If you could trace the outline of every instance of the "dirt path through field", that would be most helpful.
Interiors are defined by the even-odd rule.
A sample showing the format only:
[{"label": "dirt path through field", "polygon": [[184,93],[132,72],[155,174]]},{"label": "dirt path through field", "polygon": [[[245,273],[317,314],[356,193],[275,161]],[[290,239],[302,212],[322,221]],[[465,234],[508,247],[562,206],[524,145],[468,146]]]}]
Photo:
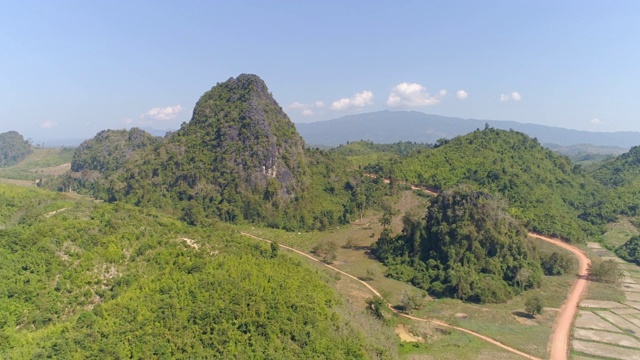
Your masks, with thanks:
[{"label": "dirt path through field", "polygon": [[[550,343],[549,348],[550,359],[555,360],[564,360],[568,358],[569,346],[569,341],[572,324],[578,308],[579,303],[586,290],[587,284],[588,268],[591,262],[584,252],[573,246],[561,240],[544,236],[534,233],[528,233],[529,236],[537,239],[542,240],[563,248],[573,253],[579,259],[579,265],[578,278],[574,283],[573,287],[568,297],[558,315]],[[421,190],[437,197],[438,193],[426,188],[415,185],[411,185],[411,190]],[[385,183],[389,183],[389,179],[384,179]]]},{"label": "dirt path through field", "polygon": [[[428,322],[444,327],[454,329],[476,337],[516,354],[531,360],[542,360],[538,358],[506,345],[496,340],[464,328],[454,326],[438,320],[420,318],[403,313],[395,309],[391,304],[386,304],[392,311],[400,316],[417,321]],[[289,250],[323,265],[333,270],[358,282],[366,287],[374,294],[379,297],[382,297],[379,291],[378,291],[369,284],[361,280],[356,277],[337,268],[323,262],[309,254],[288,246],[280,244],[277,244],[282,248]],[[240,232],[240,234],[251,238],[269,243],[273,241],[244,232]]]},{"label": "dirt path through field", "polygon": [[558,315],[550,344],[550,359],[555,360],[563,360],[568,358],[569,344],[569,340],[572,324],[580,301],[587,287],[587,282],[588,268],[591,262],[584,252],[573,246],[560,240],[543,236],[531,232],[528,236],[548,242],[572,252],[579,259],[579,267],[578,276],[568,297],[561,309]]}]

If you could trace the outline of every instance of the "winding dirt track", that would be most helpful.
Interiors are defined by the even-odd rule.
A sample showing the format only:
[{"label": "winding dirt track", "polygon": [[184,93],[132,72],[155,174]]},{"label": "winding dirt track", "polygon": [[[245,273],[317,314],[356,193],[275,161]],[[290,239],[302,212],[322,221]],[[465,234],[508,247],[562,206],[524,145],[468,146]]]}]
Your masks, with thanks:
[{"label": "winding dirt track", "polygon": [[528,236],[545,241],[570,251],[579,259],[579,267],[578,278],[574,283],[573,287],[566,301],[563,305],[558,315],[550,344],[550,359],[555,360],[564,360],[568,358],[570,330],[580,301],[587,287],[587,282],[588,268],[591,262],[584,252],[571,245],[560,240],[543,236],[533,233],[529,233]]},{"label": "winding dirt track", "polygon": [[[588,269],[591,262],[589,258],[579,249],[561,240],[544,236],[534,233],[529,232],[528,236],[548,242],[554,245],[565,249],[573,253],[579,259],[579,267],[578,276],[567,299],[563,305],[558,315],[554,328],[554,332],[550,340],[549,347],[550,360],[564,360],[568,359],[569,347],[569,343],[571,328],[579,303],[587,288]],[[432,195],[437,196],[437,192],[415,185],[411,185],[411,190],[421,190]],[[390,179],[384,179],[384,183],[389,183]],[[458,330],[468,332],[465,328]],[[483,336],[475,333],[473,334],[483,338]],[[368,176],[375,177],[375,175],[366,175]],[[407,315],[408,318],[414,318]]]},{"label": "winding dirt track", "polygon": [[[416,317],[400,312],[393,308],[391,304],[386,305],[394,312],[400,316],[417,321],[428,322],[441,326],[457,330],[476,337],[516,354],[531,360],[542,360],[538,358],[506,345],[496,340],[464,328],[455,326],[436,320]],[[354,276],[343,271],[335,267],[325,263],[308,254],[294,248],[281,244],[277,244],[282,248],[289,250],[323,265],[333,270],[358,282],[366,287],[374,294],[379,297],[382,297],[378,291],[370,285]],[[251,238],[269,243],[273,242],[267,239],[261,238],[245,232],[239,232],[243,235]]]}]

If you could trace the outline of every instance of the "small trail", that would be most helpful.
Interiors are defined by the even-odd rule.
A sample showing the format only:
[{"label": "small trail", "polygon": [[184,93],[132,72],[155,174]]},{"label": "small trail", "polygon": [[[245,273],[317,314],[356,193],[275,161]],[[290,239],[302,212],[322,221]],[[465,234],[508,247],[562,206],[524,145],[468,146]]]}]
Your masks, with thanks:
[{"label": "small trail", "polygon": [[43,216],[47,218],[51,217],[61,212],[68,210],[70,208],[62,208],[45,214]]},{"label": "small trail", "polygon": [[591,262],[589,258],[579,249],[561,240],[547,237],[534,233],[528,233],[528,236],[545,241],[572,252],[579,259],[579,265],[578,278],[574,283],[573,287],[568,297],[559,312],[550,344],[550,359],[555,360],[564,360],[568,358],[570,333],[574,318],[580,301],[587,287],[587,283],[588,269]]},{"label": "small trail", "polygon": [[[401,312],[395,309],[391,304],[387,304],[390,310],[398,315],[415,321],[428,322],[444,327],[460,331],[476,337],[516,354],[528,359],[535,360],[541,360],[541,359],[528,354],[514,348],[508,346],[496,340],[478,333],[437,320],[416,317]],[[282,248],[289,250],[314,261],[323,265],[341,274],[358,282],[366,287],[374,294],[379,297],[382,297],[380,293],[369,284],[362,280],[335,267],[325,263],[306,253],[286,245],[278,244]],[[244,232],[240,232],[240,234],[251,238],[269,243],[273,241]]]}]

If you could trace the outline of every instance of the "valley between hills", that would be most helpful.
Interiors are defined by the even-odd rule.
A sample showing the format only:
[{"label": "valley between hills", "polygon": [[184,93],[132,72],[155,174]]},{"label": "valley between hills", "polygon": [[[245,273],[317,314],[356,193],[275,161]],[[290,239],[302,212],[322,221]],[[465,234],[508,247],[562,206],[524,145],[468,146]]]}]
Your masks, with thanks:
[{"label": "valley between hills", "polygon": [[540,145],[537,140],[519,132],[495,129],[490,126],[434,144],[353,142],[326,150],[308,147],[260,77],[244,74],[214,86],[197,101],[192,120],[165,137],[155,137],[139,129],[103,131],[74,149],[33,148],[16,132],[1,134],[0,203],[0,249],[2,261],[0,286],[0,354],[7,358],[142,358],[495,359],[636,358],[640,353],[640,289],[636,282],[640,260],[639,148],[583,165]]}]

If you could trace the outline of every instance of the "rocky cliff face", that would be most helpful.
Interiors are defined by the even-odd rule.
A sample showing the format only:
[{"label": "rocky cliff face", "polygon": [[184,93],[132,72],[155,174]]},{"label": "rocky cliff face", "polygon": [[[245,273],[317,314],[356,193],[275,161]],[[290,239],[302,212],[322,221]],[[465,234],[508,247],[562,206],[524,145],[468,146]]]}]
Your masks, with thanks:
[{"label": "rocky cliff face", "polygon": [[218,84],[204,94],[197,103],[190,121],[161,141],[137,129],[126,131],[104,131],[82,145],[75,154],[72,169],[75,173],[70,176],[80,189],[87,189],[93,196],[109,201],[125,201],[142,205],[149,204],[155,207],[183,210],[194,224],[199,217],[218,217],[229,222],[243,219],[264,220],[276,217],[308,187],[309,179],[302,139],[287,116],[270,94],[266,85],[258,76],[244,74]]},{"label": "rocky cliff face", "polygon": [[222,167],[224,171],[234,174],[244,186],[256,189],[265,189],[270,178],[277,182],[279,197],[287,197],[293,195],[300,185],[298,178],[304,174],[304,156],[303,141],[288,117],[270,94],[265,83],[256,75],[243,74],[235,78],[231,78],[225,82],[217,85],[203,95],[195,106],[192,120],[181,128],[170,141],[176,144],[185,144],[185,138],[196,138],[200,146],[185,148],[186,153],[201,152],[210,152],[216,163],[216,167]]}]

